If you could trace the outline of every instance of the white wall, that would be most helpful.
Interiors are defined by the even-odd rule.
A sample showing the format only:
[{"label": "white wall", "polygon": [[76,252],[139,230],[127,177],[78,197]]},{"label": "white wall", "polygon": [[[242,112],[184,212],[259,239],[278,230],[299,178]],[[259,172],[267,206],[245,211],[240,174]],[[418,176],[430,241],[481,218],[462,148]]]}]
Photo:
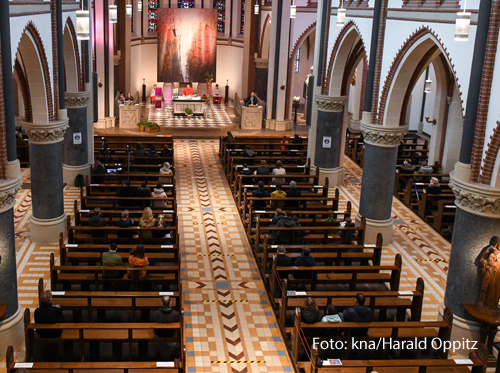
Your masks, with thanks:
[{"label": "white wall", "polygon": [[309,59],[307,59],[307,39],[302,43],[301,48],[300,65],[300,69],[298,73],[293,72],[292,78],[293,80],[292,96],[301,96],[301,102],[305,104],[305,100],[303,92],[304,83],[307,75],[310,73],[310,67],[313,66],[314,60],[315,34],[315,30],[309,35],[310,45]]},{"label": "white wall", "polygon": [[216,81],[213,83],[218,83],[224,95],[224,87],[226,84],[226,77],[229,81],[229,98],[234,99],[235,91],[241,96],[243,75],[241,73],[243,65],[243,48],[232,46],[218,45],[217,50],[217,70]]}]

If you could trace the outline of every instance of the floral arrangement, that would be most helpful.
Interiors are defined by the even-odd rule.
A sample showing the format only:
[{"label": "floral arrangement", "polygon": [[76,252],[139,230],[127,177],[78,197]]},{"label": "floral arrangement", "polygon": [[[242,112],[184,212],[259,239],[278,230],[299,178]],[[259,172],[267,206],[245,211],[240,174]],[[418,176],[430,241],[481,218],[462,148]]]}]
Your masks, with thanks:
[{"label": "floral arrangement", "polygon": [[202,102],[203,101],[207,101],[208,99],[208,97],[204,92],[201,97]]}]

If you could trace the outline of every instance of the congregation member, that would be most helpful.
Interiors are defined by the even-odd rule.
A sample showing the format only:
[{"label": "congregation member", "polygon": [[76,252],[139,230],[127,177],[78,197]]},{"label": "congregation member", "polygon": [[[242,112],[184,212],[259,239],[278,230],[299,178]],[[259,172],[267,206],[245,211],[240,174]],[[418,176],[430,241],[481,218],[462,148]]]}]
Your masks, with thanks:
[{"label": "congregation member", "polygon": [[[296,182],[291,180],[290,184],[290,188],[286,191],[286,197],[289,198],[300,198],[301,196],[301,192],[296,186]],[[285,203],[285,207],[290,208],[299,208],[300,206],[300,201],[286,201]]]},{"label": "congregation member", "polygon": [[[254,173],[254,175],[258,176],[263,175],[268,175],[270,174],[270,170],[269,169],[266,165],[266,161],[265,160],[261,160],[261,164],[260,165]],[[257,178],[254,178],[254,182],[265,181],[261,178]]]},{"label": "congregation member", "polygon": [[[180,316],[179,312],[173,309],[171,305],[171,298],[168,296],[163,296],[161,303],[161,309],[154,311],[151,317],[151,322],[158,323],[176,323],[180,322]],[[154,331],[157,336],[164,338],[169,338],[173,336],[175,332],[174,330],[156,329]]]},{"label": "congregation member", "polygon": [[165,143],[162,148],[161,155],[161,157],[173,157],[173,149],[170,148],[168,144]]},{"label": "congregation member", "polygon": [[[255,157],[256,153],[252,150],[250,145],[246,145],[246,149],[243,153],[243,157],[251,158]],[[253,159],[249,159],[248,161],[247,159],[247,164],[249,165],[253,165],[254,163]]]},{"label": "congregation member", "polygon": [[[109,245],[109,249],[107,252],[103,252],[101,257],[103,266],[123,266],[123,261],[120,255],[117,254],[117,244],[113,242]],[[116,270],[103,270],[103,277],[110,279],[115,279],[123,277],[123,272]]]},{"label": "congregation member", "polygon": [[[167,196],[161,184],[159,182],[154,189],[151,196],[155,198],[163,198],[167,197]],[[164,200],[154,200],[153,203],[153,208],[162,208],[166,207],[166,201]]]},{"label": "congregation member", "polygon": [[[40,295],[39,299],[40,303],[38,308],[35,310],[34,317],[35,323],[41,324],[45,324],[64,323],[65,321],[64,315],[59,305],[52,305],[52,294],[50,290],[44,290]],[[56,338],[60,337],[62,333],[62,329],[50,329],[52,330],[37,329],[37,333],[40,337],[45,338]]]},{"label": "congregation member", "polygon": [[[253,175],[253,173],[251,169],[249,168],[247,163],[246,162],[243,166],[243,167],[239,173],[241,175]],[[252,183],[252,178],[247,177],[243,177],[242,179],[242,183],[244,184],[248,184]]]},{"label": "congregation member", "polygon": [[[286,175],[286,171],[284,167],[282,166],[282,162],[278,160],[276,163],[276,167],[272,170],[272,175],[278,175],[276,176]],[[282,177],[275,177],[277,178],[272,178],[273,185],[274,184],[283,184],[285,183],[285,179]]]},{"label": "congregation member", "polygon": [[134,160],[136,164],[144,164],[144,159],[136,159],[139,157],[146,157],[147,153],[145,149],[143,147],[141,143],[137,143],[136,148],[133,152]]},{"label": "congregation member", "polygon": [[[156,223],[156,219],[153,216],[153,214],[151,208],[147,207],[144,210],[142,215],[139,221],[139,225],[141,228],[145,228],[154,227]],[[152,230],[144,230],[140,232],[140,236],[143,242],[148,242],[152,241]]]},{"label": "congregation member", "polygon": [[[303,246],[301,255],[295,261],[294,266],[308,267],[312,267],[316,266],[315,258],[310,255],[311,249],[307,246]],[[314,274],[310,271],[298,271],[294,273],[294,278],[299,279],[311,279]]]},{"label": "congregation member", "polygon": [[150,160],[150,164],[157,164],[158,162],[158,161],[154,159],[159,157],[159,153],[157,151],[155,146],[154,145],[150,145],[149,150],[146,155],[151,158],[153,158]]},{"label": "congregation member", "polygon": [[[340,231],[340,236],[343,238],[350,239],[354,237],[356,232],[355,230],[344,230]],[[351,217],[347,216],[344,220],[344,227],[355,227],[355,223],[353,223]]]},{"label": "congregation member", "polygon": [[402,168],[403,170],[408,171],[414,171],[415,168],[416,167],[411,164],[411,159],[407,158],[404,161]]},{"label": "congregation member", "polygon": [[[145,255],[145,247],[143,244],[139,244],[136,248],[132,250],[128,259],[129,265],[132,267],[147,267],[149,264],[148,258]],[[136,275],[140,280],[146,276],[146,270],[139,271],[128,271],[128,278],[135,278]]]},{"label": "congregation member", "polygon": [[[129,179],[125,179],[123,182],[123,187],[119,189],[118,196],[121,197],[133,198],[137,197],[137,191],[135,188],[131,187],[131,183]],[[118,204],[122,207],[133,207],[137,206],[137,201],[133,200],[120,200]]]},{"label": "congregation member", "polygon": [[428,165],[426,160],[423,160],[419,169],[416,171],[414,172],[418,175],[413,177],[416,182],[426,181],[429,179],[422,176],[419,175],[428,175],[433,173],[433,167]]},{"label": "congregation member", "polygon": [[276,189],[271,194],[271,198],[281,198],[284,200],[283,201],[276,200],[272,200],[270,203],[271,208],[284,208],[285,206],[285,199],[287,196],[286,192],[283,191],[282,187],[283,186],[279,183],[276,184]]},{"label": "congregation member", "polygon": [[302,322],[306,323],[307,324],[313,324],[317,322],[319,322],[319,310],[317,305],[315,299],[311,297],[307,297],[305,300],[304,304],[301,308],[301,316]]},{"label": "congregation member", "polygon": [[[293,237],[293,231],[289,230],[277,230],[279,231],[274,231],[272,237],[276,239],[281,243],[286,245],[292,243]],[[281,218],[276,225],[277,228],[292,228],[296,227],[296,223],[292,217],[292,213],[289,209],[285,214],[285,216],[282,220]]]},{"label": "congregation member", "polygon": [[251,92],[251,93],[246,102],[245,106],[249,107],[258,106],[258,100],[256,96],[255,97],[255,92]]},{"label": "congregation member", "polygon": [[252,201],[252,205],[254,209],[265,209],[267,204],[267,200],[264,198],[268,197],[268,193],[267,191],[264,187],[264,182],[259,180],[258,184],[258,188],[253,191],[252,193],[252,197],[257,198],[262,198],[262,200],[254,200]]},{"label": "congregation member", "polygon": [[[144,180],[141,184],[141,186],[137,188],[137,197],[142,198],[140,199],[146,198],[150,198],[151,196],[151,191],[149,187],[147,187],[147,182],[145,181]],[[151,205],[151,201],[149,200],[143,200],[144,206],[146,207],[150,207]]]},{"label": "congregation member", "polygon": [[[129,212],[130,211],[126,210],[122,212],[121,217],[117,222],[116,225],[117,226],[121,228],[128,228],[136,225],[133,219],[129,218]],[[128,230],[128,229],[124,231],[120,230],[117,231],[117,237],[120,238],[132,238],[135,232],[132,230]]]},{"label": "congregation member", "polygon": [[227,135],[225,139],[226,143],[229,144],[234,144],[236,141],[235,137],[233,135],[230,131],[227,131]]},{"label": "congregation member", "polygon": [[[295,134],[293,140],[292,139],[292,144],[303,144],[303,139],[297,134]],[[302,147],[300,146],[294,146],[290,148],[296,150],[301,150]]]},{"label": "congregation member", "polygon": [[[107,173],[107,171],[103,164],[100,160],[98,160],[95,162],[95,166],[93,170],[93,174],[106,175]],[[97,176],[99,177],[95,177],[94,180],[97,184],[101,184],[105,182],[105,176]]]},{"label": "congregation member", "polygon": [[[93,216],[89,218],[88,223],[89,226],[94,227],[102,227],[107,226],[107,222],[106,221],[101,215],[101,210],[99,207],[95,207],[93,212]],[[90,235],[94,238],[101,238],[105,237],[105,232],[103,231],[97,231],[93,230]]]},{"label": "congregation member", "polygon": [[273,217],[271,221],[270,226],[276,226],[280,220],[284,218],[283,211],[281,208],[277,208],[275,211],[275,215]]},{"label": "congregation member", "polygon": [[153,238],[162,238],[166,236],[169,232],[169,230],[164,229],[170,226],[169,225],[165,218],[163,214],[159,214],[156,221],[154,225],[154,227],[160,228],[160,229],[152,231],[152,234]]},{"label": "congregation member", "polygon": [[429,185],[426,190],[427,194],[431,194],[436,195],[441,193],[441,186],[439,185],[439,181],[436,177],[432,177]]},{"label": "congregation member", "polygon": [[[362,293],[358,293],[355,298],[353,307],[349,308],[342,313],[339,313],[339,315],[344,322],[371,322],[373,319],[373,314],[372,309],[364,305],[365,301],[365,297]],[[366,336],[369,328],[356,328],[351,330],[351,336],[356,337],[362,336]]]},{"label": "congregation member", "polygon": [[282,145],[280,147],[281,150],[284,151],[287,149],[286,144],[288,144],[288,139],[286,135],[285,135],[280,142]]},{"label": "congregation member", "polygon": [[172,184],[172,180],[173,172],[171,168],[171,164],[169,162],[165,162],[161,168],[160,169],[159,174],[161,175],[159,178],[159,183],[164,184]]}]

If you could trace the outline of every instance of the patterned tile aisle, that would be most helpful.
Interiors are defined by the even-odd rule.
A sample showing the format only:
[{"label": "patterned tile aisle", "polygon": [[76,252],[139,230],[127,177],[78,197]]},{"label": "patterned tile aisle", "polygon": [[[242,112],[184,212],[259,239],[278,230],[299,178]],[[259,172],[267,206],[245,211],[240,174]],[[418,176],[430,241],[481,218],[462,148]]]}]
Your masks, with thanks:
[{"label": "patterned tile aisle", "polygon": [[219,105],[215,105],[209,101],[208,110],[208,116],[195,116],[191,119],[187,119],[187,117],[183,115],[177,115],[175,118],[169,117],[169,110],[173,110],[173,104],[165,102],[159,110],[149,105],[149,121],[158,123],[161,126],[168,127],[191,128],[212,128],[229,126],[234,125],[226,112],[227,105],[223,103]]},{"label": "patterned tile aisle", "polygon": [[[191,141],[185,140],[175,142],[181,258],[181,265],[185,318],[185,336],[187,355],[187,372],[287,372],[292,370],[289,358],[255,263],[232,197],[217,156],[218,142],[210,140]],[[239,363],[226,363],[233,360]]]}]

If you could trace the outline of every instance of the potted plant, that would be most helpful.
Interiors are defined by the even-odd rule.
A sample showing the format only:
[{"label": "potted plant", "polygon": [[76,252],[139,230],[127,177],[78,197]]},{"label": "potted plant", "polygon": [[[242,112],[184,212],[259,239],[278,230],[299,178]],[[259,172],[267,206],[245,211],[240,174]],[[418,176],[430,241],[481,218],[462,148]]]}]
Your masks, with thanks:
[{"label": "potted plant", "polygon": [[147,122],[145,126],[145,132],[155,132],[160,130],[160,128],[158,124],[157,123]]},{"label": "potted plant", "polygon": [[145,127],[147,123],[148,122],[140,121],[142,122],[138,122],[137,125],[139,127],[139,131],[145,131]]},{"label": "potted plant", "polygon": [[185,108],[185,114],[189,120],[190,119],[191,119],[193,115],[193,110],[189,108]]},{"label": "potted plant", "polygon": [[203,101],[207,101],[208,99],[208,98],[207,94],[203,93],[201,97],[202,102]]}]

